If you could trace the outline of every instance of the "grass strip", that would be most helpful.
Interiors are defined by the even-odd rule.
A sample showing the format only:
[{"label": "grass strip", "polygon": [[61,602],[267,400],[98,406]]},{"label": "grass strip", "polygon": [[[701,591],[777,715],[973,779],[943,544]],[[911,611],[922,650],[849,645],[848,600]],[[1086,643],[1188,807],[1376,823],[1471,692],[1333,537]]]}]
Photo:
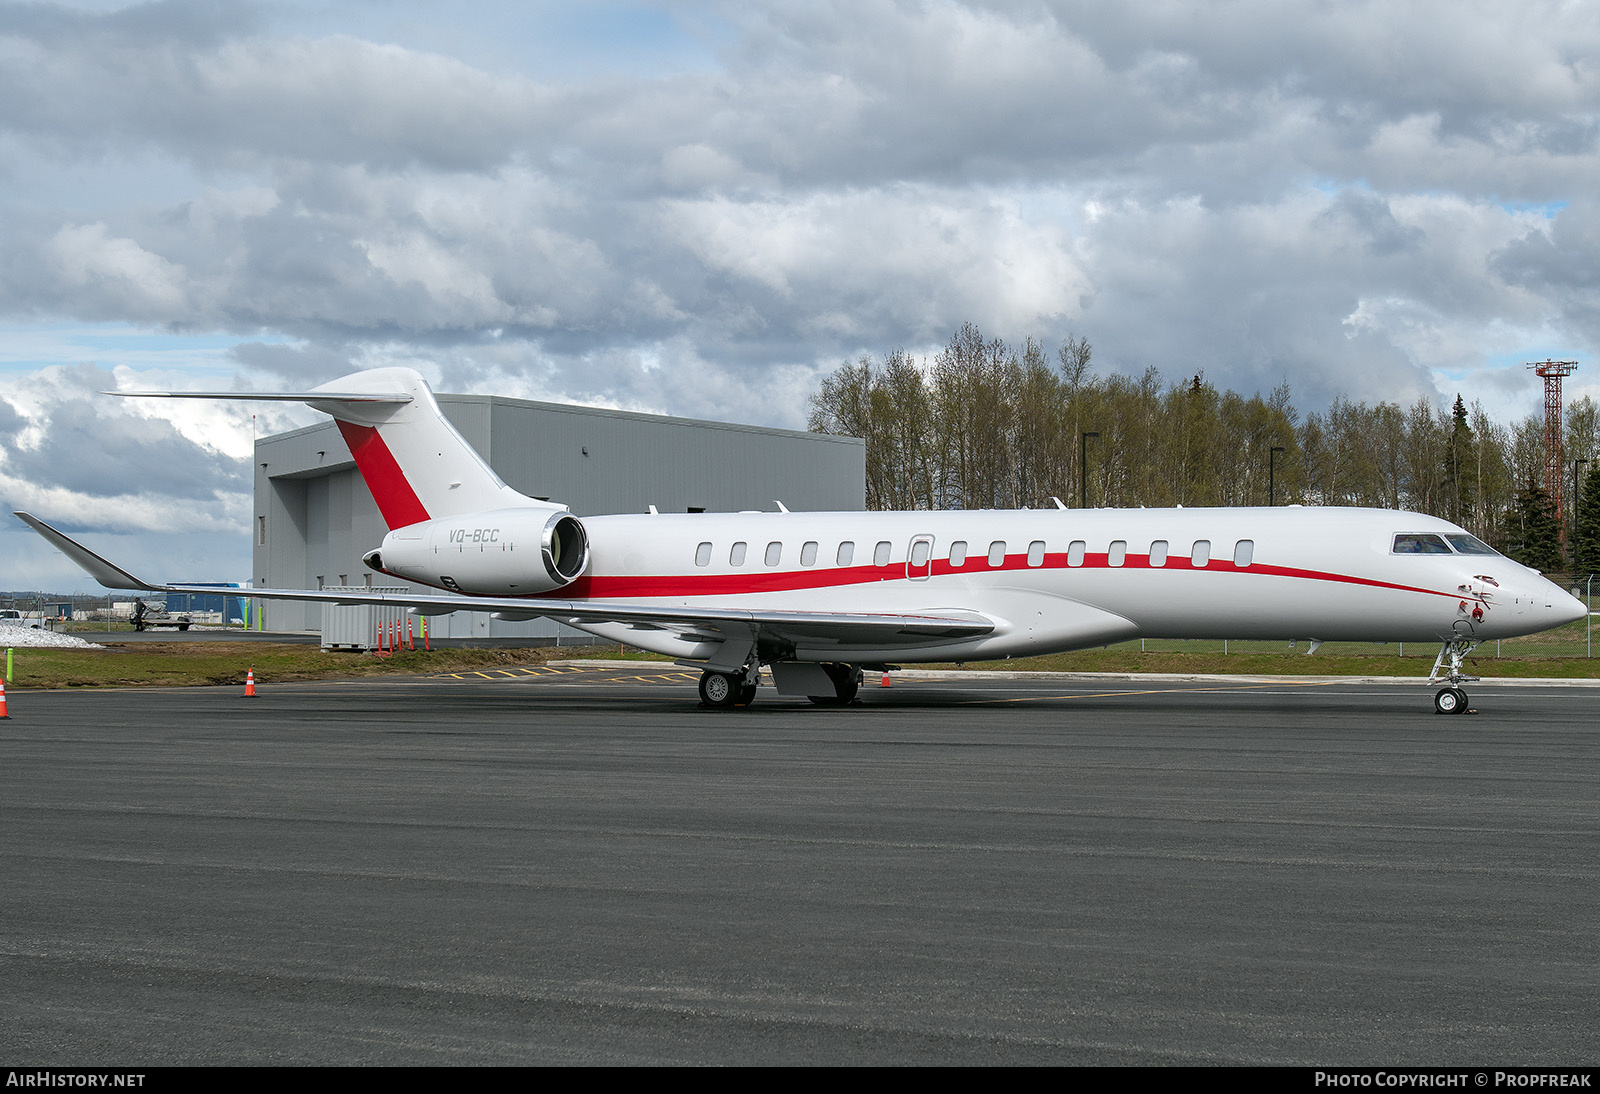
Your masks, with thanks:
[{"label": "grass strip", "polygon": [[404,652],[384,657],[361,653],[324,651],[315,645],[256,642],[172,642],[108,643],[104,649],[15,648],[13,655],[15,679],[6,681],[7,689],[143,686],[243,685],[247,671],[253,669],[258,683],[392,676],[414,676],[541,664],[549,660],[592,655],[600,651],[574,648],[481,648]]}]

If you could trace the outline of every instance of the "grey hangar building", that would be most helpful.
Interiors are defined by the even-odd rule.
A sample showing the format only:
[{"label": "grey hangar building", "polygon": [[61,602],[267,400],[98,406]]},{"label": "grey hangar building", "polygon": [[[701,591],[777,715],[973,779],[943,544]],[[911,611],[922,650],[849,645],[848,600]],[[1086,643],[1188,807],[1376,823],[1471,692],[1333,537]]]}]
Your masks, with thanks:
[{"label": "grey hangar building", "polygon": [[[509,486],[525,494],[564,503],[579,517],[616,513],[725,512],[775,509],[779,500],[792,511],[853,511],[865,508],[865,449],[861,439],[501,397],[434,393],[443,414]],[[255,446],[252,577],[256,587],[315,589],[352,586],[413,587],[365,568],[360,557],[379,545],[388,530],[334,421],[258,439]],[[593,641],[592,637],[549,620],[505,621],[485,613],[464,611],[428,617],[429,636],[450,639],[513,639]],[[317,604],[257,601],[263,630],[321,633],[343,609]]]}]

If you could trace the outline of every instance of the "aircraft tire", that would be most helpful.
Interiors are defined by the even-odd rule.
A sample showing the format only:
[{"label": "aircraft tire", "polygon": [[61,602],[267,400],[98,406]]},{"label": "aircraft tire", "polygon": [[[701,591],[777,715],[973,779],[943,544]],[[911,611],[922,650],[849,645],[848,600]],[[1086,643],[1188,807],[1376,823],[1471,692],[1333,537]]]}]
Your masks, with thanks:
[{"label": "aircraft tire", "polygon": [[704,705],[717,709],[733,709],[739,702],[743,686],[736,674],[706,670],[699,681],[699,694]]},{"label": "aircraft tire", "polygon": [[822,706],[833,706],[846,705],[855,699],[858,691],[858,671],[855,665],[839,663],[825,663],[823,668],[834,685],[835,691],[834,695],[808,696],[812,703]]},{"label": "aircraft tire", "polygon": [[757,685],[753,684],[745,684],[740,687],[737,705],[741,707],[747,707],[751,705],[757,693]]},{"label": "aircraft tire", "polygon": [[1435,709],[1437,714],[1458,714],[1463,712],[1467,705],[1465,692],[1460,689],[1452,687],[1447,687],[1439,690],[1435,697]]},{"label": "aircraft tire", "polygon": [[824,668],[834,683],[837,701],[841,704],[848,704],[856,698],[859,685],[859,671],[855,665],[842,663],[830,663]]}]

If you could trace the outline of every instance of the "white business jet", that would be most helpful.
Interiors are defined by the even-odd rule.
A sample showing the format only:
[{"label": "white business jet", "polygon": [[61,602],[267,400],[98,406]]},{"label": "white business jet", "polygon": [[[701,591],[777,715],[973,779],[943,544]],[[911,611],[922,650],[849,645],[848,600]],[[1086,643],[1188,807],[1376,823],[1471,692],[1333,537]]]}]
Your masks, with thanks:
[{"label": "white business jet", "polygon": [[[121,392],[129,396],[303,401],[335,419],[390,531],[363,560],[370,569],[440,591],[397,594],[256,588],[251,595],[267,599],[402,605],[421,615],[485,609],[504,619],[551,618],[606,639],[660,653],[703,671],[699,695],[709,707],[747,706],[767,665],[778,691],[830,706],[854,699],[864,669],[879,671],[892,663],[990,660],[1078,649],[1140,638],[1307,639],[1312,651],[1325,640],[1439,642],[1431,679],[1440,714],[1466,710],[1464,659],[1482,640],[1531,634],[1584,617],[1586,606],[1533,570],[1511,561],[1452,523],[1414,512],[1349,508],[1064,509],[803,513],[770,513],[578,516],[562,505],[524,496],[504,484],[443,416],[425,379],[410,368],[386,368],[358,373],[302,393]],[[109,588],[192,592],[136,578],[35,517],[17,515]]]}]

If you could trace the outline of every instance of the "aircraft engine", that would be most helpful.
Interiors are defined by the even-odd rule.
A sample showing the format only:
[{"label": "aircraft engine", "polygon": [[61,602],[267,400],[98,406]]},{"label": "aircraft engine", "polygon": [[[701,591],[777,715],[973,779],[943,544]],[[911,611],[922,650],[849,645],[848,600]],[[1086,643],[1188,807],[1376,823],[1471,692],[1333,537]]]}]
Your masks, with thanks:
[{"label": "aircraft engine", "polygon": [[582,574],[588,562],[588,537],[582,524],[571,512],[538,508],[494,510],[413,524],[389,532],[380,548],[362,558],[369,568],[398,577],[466,594],[512,596],[553,591],[569,584]]}]

